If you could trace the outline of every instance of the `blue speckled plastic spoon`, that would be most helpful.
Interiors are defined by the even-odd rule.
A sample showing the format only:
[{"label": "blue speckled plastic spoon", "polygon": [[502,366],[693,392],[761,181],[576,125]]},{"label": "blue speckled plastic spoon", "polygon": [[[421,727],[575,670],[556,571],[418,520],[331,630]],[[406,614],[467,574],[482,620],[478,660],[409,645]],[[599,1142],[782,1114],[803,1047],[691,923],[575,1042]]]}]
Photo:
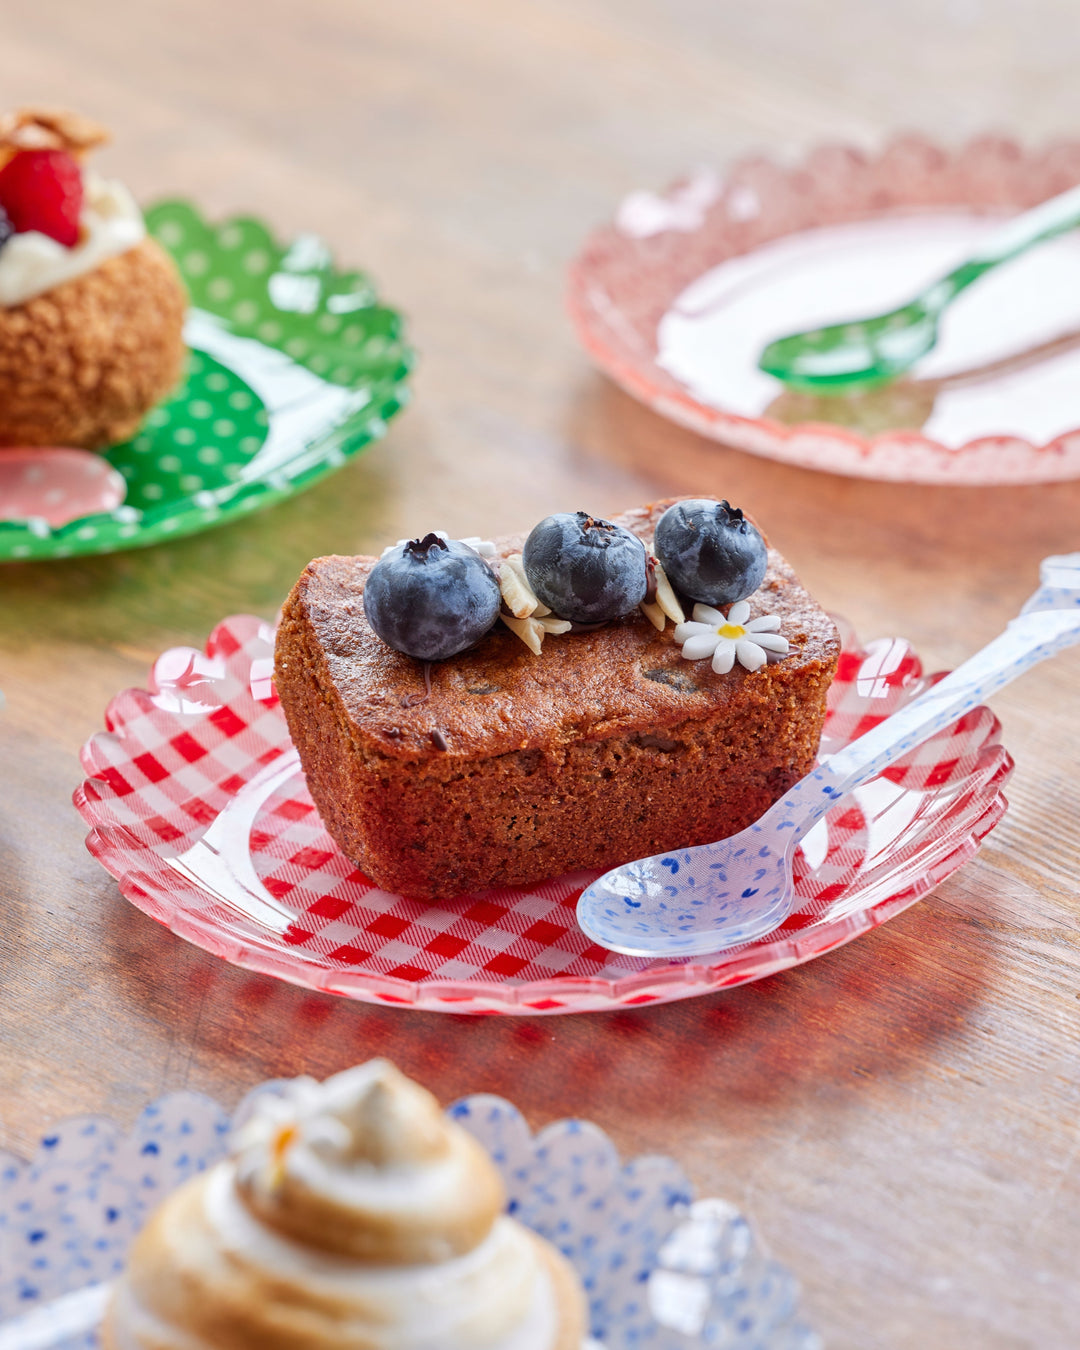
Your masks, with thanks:
[{"label": "blue speckled plastic spoon", "polygon": [[794,900],[792,861],[798,842],[841,797],[863,784],[1035,664],[1080,641],[1080,553],[1043,560],[1040,587],[1002,634],[928,691],[814,769],[750,827],[724,841],[643,859],[611,870],[584,890],[576,911],[583,931],[604,947],[629,955],[663,958],[716,952],[759,939],[777,927],[790,914]]}]

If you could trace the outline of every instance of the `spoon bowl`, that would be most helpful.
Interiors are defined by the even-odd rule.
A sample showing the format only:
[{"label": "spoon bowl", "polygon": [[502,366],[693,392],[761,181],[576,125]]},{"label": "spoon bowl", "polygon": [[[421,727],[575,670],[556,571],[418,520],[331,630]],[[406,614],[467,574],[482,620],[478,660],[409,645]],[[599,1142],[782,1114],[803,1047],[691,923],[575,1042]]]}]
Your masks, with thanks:
[{"label": "spoon bowl", "polygon": [[777,339],[765,347],[758,366],[793,389],[823,395],[857,393],[887,384],[904,374],[936,345],[940,312],[934,312],[921,297],[889,313],[869,319],[841,323]]}]

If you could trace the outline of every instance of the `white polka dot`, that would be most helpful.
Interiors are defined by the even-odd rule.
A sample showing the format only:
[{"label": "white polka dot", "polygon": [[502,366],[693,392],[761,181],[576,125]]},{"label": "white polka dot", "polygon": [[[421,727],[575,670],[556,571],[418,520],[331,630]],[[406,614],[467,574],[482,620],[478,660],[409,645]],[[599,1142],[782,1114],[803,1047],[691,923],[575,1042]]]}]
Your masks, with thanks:
[{"label": "white polka dot", "polygon": [[241,390],[237,390],[230,394],[228,398],[229,407],[239,411],[243,411],[251,407],[253,400],[251,395],[247,391]]},{"label": "white polka dot", "polygon": [[355,325],[349,325],[341,332],[341,340],[345,345],[356,346],[362,341],[364,335],[362,329]]},{"label": "white polka dot", "polygon": [[189,275],[198,277],[204,275],[210,268],[210,259],[204,251],[196,250],[184,256],[182,264],[183,270]]},{"label": "white polka dot", "polygon": [[131,538],[138,534],[140,527],[136,524],[131,523],[120,526],[117,533],[120,537],[127,538]]},{"label": "white polka dot", "polygon": [[322,374],[330,367],[330,358],[324,353],[320,352],[316,352],[309,358],[308,363],[309,368],[316,374]]},{"label": "white polka dot", "polygon": [[225,391],[228,387],[228,378],[221,372],[212,372],[206,376],[205,383],[206,387],[211,391],[220,393]]},{"label": "white polka dot", "polygon": [[170,419],[170,414],[165,410],[160,408],[151,412],[147,420],[148,425],[159,427],[164,426]]},{"label": "white polka dot", "polygon": [[233,291],[233,283],[227,278],[218,276],[214,278],[208,283],[207,292],[210,298],[219,303],[229,299]]},{"label": "white polka dot", "polygon": [[231,481],[235,481],[241,476],[241,467],[235,464],[229,464],[224,467],[223,473],[227,480]]},{"label": "white polka dot", "polygon": [[255,413],[253,420],[257,425],[264,428],[268,426],[268,415],[266,409],[262,408]]},{"label": "white polka dot", "polygon": [[197,439],[196,433],[193,428],[183,426],[176,429],[173,433],[172,439],[177,445],[188,446],[194,444]]},{"label": "white polka dot", "polygon": [[353,371],[351,367],[343,366],[339,366],[332,372],[331,377],[332,382],[343,385],[349,385],[353,378]]},{"label": "white polka dot", "polygon": [[285,345],[285,351],[295,358],[302,358],[307,352],[310,344],[303,338],[296,337],[288,340]]},{"label": "white polka dot", "polygon": [[236,225],[227,225],[218,230],[217,237],[218,244],[225,249],[232,249],[240,246],[243,241],[243,231]]},{"label": "white polka dot", "polygon": [[158,468],[162,471],[169,474],[179,472],[183,466],[180,458],[174,455],[167,454],[159,457],[157,461]]},{"label": "white polka dot", "polygon": [[261,438],[251,436],[242,438],[239,443],[239,447],[240,451],[246,454],[255,454],[261,447],[263,443]]},{"label": "white polka dot", "polygon": [[216,446],[208,445],[204,445],[197,452],[196,458],[202,463],[209,465],[215,465],[221,462],[223,457],[221,452]]},{"label": "white polka dot", "polygon": [[164,221],[156,228],[156,237],[165,245],[175,248],[184,240],[184,230],[177,221]]},{"label": "white polka dot", "polygon": [[341,325],[341,320],[339,316],[328,313],[321,314],[317,321],[317,326],[320,331],[326,334],[333,334],[337,332]]},{"label": "white polka dot", "polygon": [[214,435],[223,438],[229,438],[236,434],[236,426],[234,422],[228,419],[220,418],[213,423],[212,428]]},{"label": "white polka dot", "polygon": [[193,474],[185,474],[180,477],[179,484],[182,490],[189,492],[194,492],[202,489],[204,485],[204,481],[201,476]]},{"label": "white polka dot", "polygon": [[17,544],[12,547],[11,553],[13,557],[24,557],[29,556],[31,550],[29,544]]},{"label": "white polka dot", "polygon": [[258,317],[259,311],[257,304],[251,300],[242,300],[233,307],[233,316],[236,321],[243,324],[250,324]]},{"label": "white polka dot", "polygon": [[175,517],[170,517],[160,523],[160,529],[166,533],[175,531],[178,527],[180,523],[179,519]]},{"label": "white polka dot", "polygon": [[364,349],[365,355],[370,358],[378,358],[385,354],[387,347],[387,343],[386,338],[380,335],[375,335],[366,342]]},{"label": "white polka dot", "polygon": [[80,528],[76,533],[76,537],[81,540],[88,541],[96,538],[98,534],[98,530],[95,526],[87,525]]},{"label": "white polka dot", "polygon": [[132,443],[132,448],[139,453],[145,453],[151,450],[154,444],[153,438],[145,434],[141,434],[136,437]]},{"label": "white polka dot", "polygon": [[258,274],[267,271],[271,264],[270,256],[265,249],[253,249],[244,256],[243,265],[246,271],[252,274]]},{"label": "white polka dot", "polygon": [[260,339],[267,343],[273,343],[281,339],[283,329],[281,324],[275,321],[266,321],[259,325],[257,332]]},{"label": "white polka dot", "polygon": [[191,401],[188,405],[188,412],[190,416],[199,419],[205,419],[213,415],[214,410],[213,406],[209,401],[199,399]]}]

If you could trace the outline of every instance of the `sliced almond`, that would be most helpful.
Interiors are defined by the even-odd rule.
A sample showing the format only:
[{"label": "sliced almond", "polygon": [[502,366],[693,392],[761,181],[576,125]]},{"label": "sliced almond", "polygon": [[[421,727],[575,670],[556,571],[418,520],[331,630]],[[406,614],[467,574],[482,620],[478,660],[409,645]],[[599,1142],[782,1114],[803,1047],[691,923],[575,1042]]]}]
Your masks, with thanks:
[{"label": "sliced almond", "polygon": [[499,585],[504,603],[516,619],[525,619],[533,615],[540,607],[540,603],[529,584],[524,571],[521,555],[517,554],[501,560],[499,568]]},{"label": "sliced almond", "polygon": [[531,617],[520,619],[505,615],[500,616],[503,623],[536,655],[540,655],[543,638],[549,634],[556,635],[569,631],[572,626],[570,622],[552,617],[539,618]]},{"label": "sliced almond", "polygon": [[0,149],[12,152],[22,150],[61,149],[78,155],[110,139],[107,130],[93,120],[63,109],[39,107],[25,107],[0,118]]},{"label": "sliced almond", "polygon": [[655,604],[662,612],[676,624],[685,623],[685,615],[681,605],[658,560],[655,564],[656,597]]},{"label": "sliced almond", "polygon": [[657,630],[663,632],[666,624],[666,617],[663,611],[658,604],[654,602],[642,601],[639,607]]}]

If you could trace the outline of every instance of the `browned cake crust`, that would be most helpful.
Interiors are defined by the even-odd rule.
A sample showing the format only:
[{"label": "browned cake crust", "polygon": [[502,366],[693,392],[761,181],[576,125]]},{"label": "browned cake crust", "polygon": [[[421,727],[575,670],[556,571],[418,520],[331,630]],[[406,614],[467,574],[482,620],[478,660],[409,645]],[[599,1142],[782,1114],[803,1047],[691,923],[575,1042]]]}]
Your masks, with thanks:
[{"label": "browned cake crust", "polygon": [[[539,657],[500,624],[472,650],[430,667],[430,695],[426,696],[424,664],[383,645],[366,622],[361,593],[375,558],[330,556],[309,563],[285,604],[277,639],[275,680],[315,805],[336,843],[378,886],[429,901],[496,886],[531,884],[575,869],[611,867],[631,859],[722,838],[749,824],[813,765],[840,647],[836,628],[772,548],[766,580],[750,601],[753,614],[779,613],[792,654],[751,674],[740,667],[718,676],[707,661],[684,661],[670,625],[660,634],[640,612],[593,632],[547,637]],[[647,539],[670,500],[614,518]],[[521,550],[521,537],[496,541],[502,557]]]},{"label": "browned cake crust", "polygon": [[19,305],[0,309],[0,446],[57,445],[99,449],[133,436],[145,414],[180,382],[184,351],[182,332],[186,298],[174,264],[153,240],[144,239],[140,244],[85,273]]}]

